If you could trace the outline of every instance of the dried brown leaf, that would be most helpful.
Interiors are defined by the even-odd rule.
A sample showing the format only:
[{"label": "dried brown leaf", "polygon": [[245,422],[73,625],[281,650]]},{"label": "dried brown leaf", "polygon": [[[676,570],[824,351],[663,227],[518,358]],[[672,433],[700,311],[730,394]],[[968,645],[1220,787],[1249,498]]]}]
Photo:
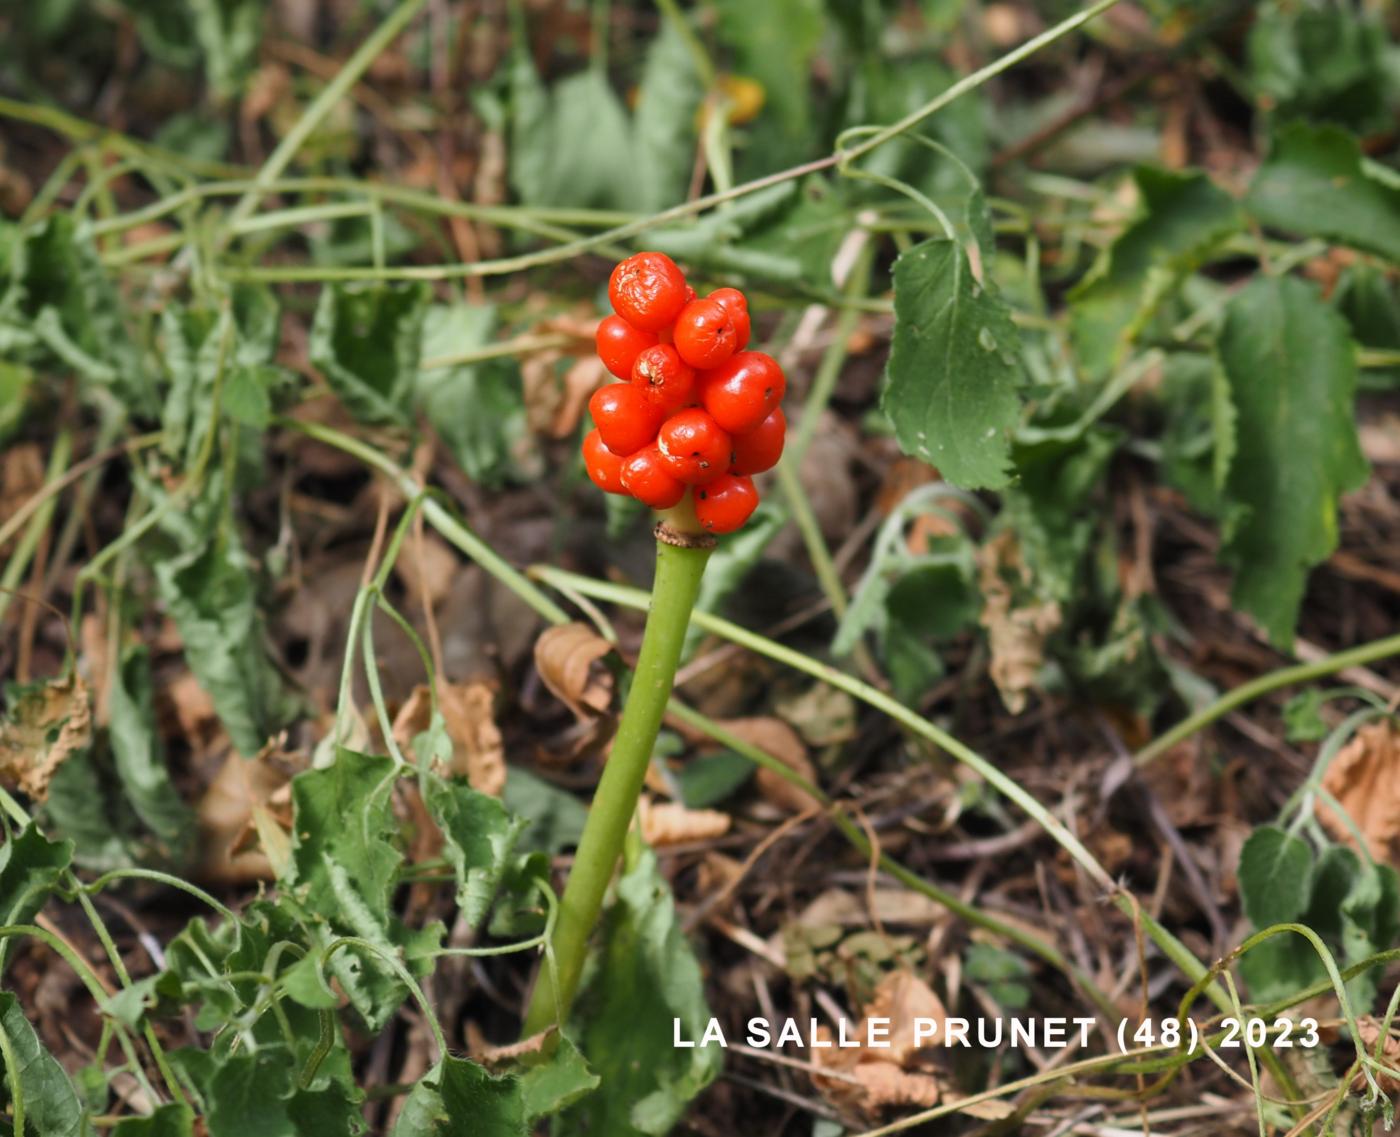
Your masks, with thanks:
[{"label": "dried brown leaf", "polygon": [[[816,771],[807,754],[806,745],[794,729],[781,719],[770,716],[753,717],[722,720],[720,725],[754,747],[765,752],[810,781],[816,782]],[[797,813],[812,809],[821,809],[818,800],[803,789],[792,784],[776,772],[762,768],[756,772],[755,781],[758,789],[768,801],[788,812]]]},{"label": "dried brown leaf", "polygon": [[50,781],[60,765],[74,754],[90,746],[92,734],[92,710],[87,686],[76,672],[64,679],[51,681],[24,691],[15,701],[5,721],[0,722],[0,782],[18,789],[37,802],[46,799]]},{"label": "dried brown leaf", "polygon": [[987,631],[992,659],[990,673],[1007,709],[1015,715],[1024,710],[1029,692],[1035,687],[1044,659],[1043,651],[1046,638],[1061,625],[1062,616],[1059,604],[1054,601],[1037,601],[1018,594],[1026,592],[1031,580],[1030,572],[1023,562],[1016,534],[1008,530],[989,539],[979,552],[979,578],[984,598],[984,607],[979,621]]},{"label": "dried brown leaf", "polygon": [[[1322,786],[1337,801],[1364,836],[1371,856],[1378,861],[1400,863],[1400,772],[1400,733],[1388,719],[1363,726],[1335,756],[1324,774]],[[1333,836],[1354,846],[1355,841],[1349,826],[1327,803],[1319,805],[1319,818]]]},{"label": "dried brown leaf", "polygon": [[402,554],[395,562],[394,573],[403,583],[413,604],[420,606],[425,598],[434,607],[448,595],[460,566],[457,556],[443,540],[431,532],[408,537]]},{"label": "dried brown leaf", "polygon": [[544,683],[553,694],[568,706],[580,722],[592,722],[610,708],[612,692],[612,675],[598,663],[612,649],[611,645],[586,624],[576,622],[547,629],[536,641],[534,655],[536,667]]},{"label": "dried brown leaf", "polygon": [[[1372,1015],[1359,1016],[1357,1022],[1360,1039],[1367,1053],[1374,1054],[1377,1042],[1381,1037],[1381,1024]],[[1383,1043],[1382,1058],[1386,1065],[1392,1069],[1400,1065],[1400,1035],[1393,1026]],[[1400,1079],[1383,1072],[1379,1072],[1374,1076],[1382,1093],[1392,1096],[1400,1090]],[[1352,1088],[1358,1092],[1364,1090],[1364,1080],[1359,1073]]]},{"label": "dried brown leaf", "polygon": [[692,810],[679,803],[667,802],[658,803],[643,795],[638,804],[639,819],[644,840],[654,848],[707,841],[726,834],[732,823],[731,815],[723,812],[705,809]]},{"label": "dried brown leaf", "polygon": [[[943,1036],[941,1029],[915,1043],[916,1020],[946,1021],[946,1009],[925,981],[908,971],[896,971],[885,977],[864,1009],[864,1017],[850,1030],[850,1037],[863,1043],[868,1037],[868,1019],[888,1019],[887,1047],[858,1046],[813,1050],[814,1064],[843,1077],[813,1074],[813,1083],[830,1104],[847,1114],[869,1119],[895,1107],[936,1105],[940,1095],[940,1081],[924,1055]],[[829,1042],[833,1036],[823,1027],[817,1032]]]},{"label": "dried brown leaf", "polygon": [[203,880],[223,884],[242,884],[275,878],[274,861],[289,850],[289,839],[285,849],[275,830],[285,837],[291,830],[289,782],[292,774],[280,752],[271,745],[250,760],[231,752],[196,807],[200,841],[199,875]]},{"label": "dried brown leaf", "polygon": [[[450,769],[442,772],[465,776],[474,789],[498,797],[504,786],[506,775],[503,738],[494,719],[495,690],[491,684],[479,681],[457,684],[440,681],[437,688],[438,704],[453,750]],[[432,703],[427,685],[418,684],[396,714],[392,727],[395,740],[401,749],[409,750],[413,737],[429,728],[431,721]]]}]

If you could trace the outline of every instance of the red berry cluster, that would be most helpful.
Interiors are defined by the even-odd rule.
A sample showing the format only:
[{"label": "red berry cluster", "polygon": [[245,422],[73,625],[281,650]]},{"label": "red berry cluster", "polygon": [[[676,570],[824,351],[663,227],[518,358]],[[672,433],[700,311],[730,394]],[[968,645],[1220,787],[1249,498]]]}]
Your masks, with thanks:
[{"label": "red berry cluster", "polygon": [[721,535],[741,528],[759,501],[751,476],[774,467],[782,452],[787,424],[779,404],[785,392],[786,378],[776,360],[761,352],[744,350],[751,332],[746,298],[739,290],[725,287],[699,299],[674,262],[662,252],[641,252],[617,264],[611,275],[608,292],[616,314],[601,321],[596,334],[597,352],[609,371],[623,381],[598,389],[588,406],[596,427],[583,441],[583,456],[590,479],[605,492],[629,495],[657,510],[675,507],[690,489],[697,518],[704,530]]}]

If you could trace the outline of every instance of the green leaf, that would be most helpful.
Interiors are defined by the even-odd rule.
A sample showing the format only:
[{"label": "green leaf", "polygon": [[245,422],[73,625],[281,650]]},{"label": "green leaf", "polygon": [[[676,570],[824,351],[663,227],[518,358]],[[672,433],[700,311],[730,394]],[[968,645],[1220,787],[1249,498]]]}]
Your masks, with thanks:
[{"label": "green leaf", "polygon": [[[337,747],[335,760],[329,767],[305,771],[293,778],[294,831],[292,841],[292,861],[287,882],[307,909],[325,919],[336,933],[364,938],[392,956],[402,957],[420,947],[419,938],[439,934],[440,926],[423,933],[409,934],[391,910],[390,901],[402,855],[395,841],[399,831],[390,802],[399,767],[390,759]],[[384,962],[366,952],[343,948],[332,957],[328,966],[372,1031],[381,1029],[407,994],[404,984]]]},{"label": "green leaf", "polygon": [[1285,736],[1292,743],[1321,741],[1331,730],[1320,713],[1326,699],[1316,688],[1308,688],[1288,700],[1283,709]]},{"label": "green leaf", "polygon": [[639,202],[631,124],[621,103],[601,71],[592,67],[567,77],[546,91],[527,56],[519,52],[512,70],[510,181],[527,205],[565,205],[577,208],[633,208]]},{"label": "green leaf", "polygon": [[392,1133],[392,1137],[528,1137],[529,1131],[520,1080],[514,1076],[494,1077],[477,1064],[447,1055],[416,1084],[406,1099]]},{"label": "green leaf", "polygon": [[1030,969],[1023,959],[1011,952],[985,944],[973,944],[967,950],[964,960],[964,974],[967,981],[983,986],[998,1005],[1009,1010],[1023,1010],[1029,1006],[1031,994],[1029,984],[1032,978]]},{"label": "green leaf", "polygon": [[1287,998],[1328,977],[1325,968],[1312,943],[1293,931],[1275,935],[1252,948],[1240,959],[1240,970],[1248,989],[1251,1001],[1264,1002]]},{"label": "green leaf", "polygon": [[1294,124],[1281,130],[1266,161],[1259,167],[1245,200],[1246,209],[1263,224],[1289,232],[1325,239],[1382,255],[1393,261],[1400,261],[1400,185],[1392,178],[1384,179],[1369,167],[1356,140],[1341,129]]},{"label": "green leaf", "polygon": [[[238,751],[247,757],[255,754],[283,722],[286,701],[281,680],[263,646],[263,628],[257,602],[257,590],[248,556],[231,526],[208,516],[223,501],[220,480],[213,477],[201,510],[169,519],[177,550],[151,550],[148,554],[162,599],[180,632],[186,658],[201,687],[209,694],[221,721]],[[219,526],[212,534],[202,529],[206,523]]]},{"label": "green leaf", "polygon": [[1304,841],[1274,826],[1265,826],[1255,830],[1241,850],[1238,872],[1239,886],[1245,912],[1256,927],[1262,929],[1275,924],[1294,921],[1308,906],[1314,867],[1312,850]]},{"label": "green leaf", "polygon": [[896,323],[882,402],[902,449],[935,465],[947,481],[965,488],[998,488],[1009,481],[1010,436],[1020,417],[1018,357],[1019,339],[1007,306],[990,282],[977,284],[962,246],[948,239],[932,239],[917,245],[894,263]]},{"label": "green leaf", "polygon": [[333,284],[322,289],[310,335],[310,359],[353,415],[364,423],[405,423],[419,368],[422,330],[429,291],[420,282],[359,287]]},{"label": "green leaf", "polygon": [[1112,242],[1089,275],[1071,294],[1072,333],[1084,371],[1098,377],[1120,362],[1153,313],[1185,276],[1201,266],[1208,254],[1239,228],[1239,212],[1232,198],[1201,173],[1177,173],[1141,166],[1134,174],[1140,201],[1138,217]]},{"label": "green leaf", "polygon": [[525,1069],[519,1077],[527,1118],[531,1120],[553,1115],[572,1105],[597,1088],[600,1082],[571,1040],[561,1034],[548,1061]]},{"label": "green leaf", "polygon": [[754,763],[736,752],[726,750],[694,757],[686,761],[676,778],[681,798],[686,807],[693,809],[709,808],[725,800],[750,779],[755,769]]},{"label": "green leaf", "polygon": [[1359,131],[1384,130],[1390,125],[1395,78],[1387,68],[1388,37],[1380,11],[1349,3],[1302,5],[1284,1],[1258,4],[1247,42],[1247,61],[1260,103],[1271,106],[1278,117],[1303,117],[1347,125]]},{"label": "green leaf", "polygon": [[1233,511],[1227,518],[1221,559],[1235,569],[1234,602],[1256,617],[1275,645],[1286,649],[1290,644],[1309,569],[1329,556],[1337,546],[1337,504],[1340,494],[1362,485],[1369,471],[1357,438],[1353,406],[1356,373],[1353,348],[1343,319],[1323,301],[1315,286],[1293,278],[1259,277],[1231,300],[1218,348],[1237,415],[1236,449],[1224,493]]},{"label": "green leaf", "polygon": [[12,1101],[14,1096],[13,1084],[16,1078],[23,1098],[26,1117],[26,1132],[40,1137],[76,1137],[87,1129],[84,1112],[74,1087],[60,1064],[42,1045],[14,995],[0,992],[0,1023],[14,1056],[15,1068],[4,1070]]},{"label": "green leaf", "polygon": [[175,790],[164,758],[161,740],[155,728],[153,691],[149,653],[143,645],[127,648],[109,689],[110,742],[115,768],[128,801],[145,826],[162,842],[168,856],[178,857],[193,834],[194,814]]},{"label": "green leaf", "polygon": [[[50,841],[40,833],[34,824],[30,824],[0,847],[0,925],[30,924],[56,887],[72,860],[73,846],[69,841]],[[11,937],[0,941],[0,975],[4,971],[10,955],[17,941]]]},{"label": "green leaf", "polygon": [[1236,448],[1236,417],[1229,384],[1218,357],[1172,352],[1164,362],[1161,388],[1168,418],[1162,437],[1162,461],[1165,478],[1184,492],[1194,507],[1207,512],[1220,512],[1223,492]]},{"label": "green leaf", "polygon": [[186,1104],[169,1103],[158,1107],[147,1117],[122,1119],[111,1131],[113,1137],[194,1137],[194,1113]]},{"label": "green leaf", "polygon": [[364,1093],[335,1079],[324,1090],[309,1090],[296,1087],[297,1061],[285,1043],[265,1043],[257,1049],[217,1054],[191,1050],[177,1051],[170,1056],[187,1078],[197,1086],[204,1104],[209,1137],[353,1137],[366,1131],[359,1107]]},{"label": "green leaf", "polygon": [[89,237],[79,231],[71,215],[59,212],[21,234],[10,255],[9,278],[0,292],[0,354],[37,364],[67,366],[91,381],[111,388],[135,414],[148,415],[157,407],[150,377],[124,322],[119,297]]},{"label": "green leaf", "polygon": [[[1362,347],[1400,353],[1400,288],[1391,283],[1385,270],[1371,263],[1360,261],[1346,268],[1330,298],[1350,325],[1353,339]],[[1369,368],[1359,375],[1360,381],[1393,386],[1400,383],[1400,363],[1383,369]]]},{"label": "green leaf", "polygon": [[23,419],[34,378],[32,369],[23,364],[0,360],[0,445],[7,444],[18,430]]},{"label": "green leaf", "polygon": [[[472,365],[458,365],[419,370],[416,398],[424,414],[461,467],[473,481],[494,489],[519,475],[521,459],[534,445],[527,421],[518,368],[496,361]],[[490,342],[496,323],[495,309],[489,306],[433,304],[426,311],[423,335],[423,361],[450,358],[481,348]]]},{"label": "green leaf", "polygon": [[507,764],[507,780],[501,798],[510,813],[528,822],[517,841],[518,848],[526,852],[540,851],[552,855],[577,844],[581,836],[588,808],[574,795],[512,764]]},{"label": "green leaf", "polygon": [[672,1018],[679,1019],[684,1037],[700,1039],[709,1017],[700,969],[676,919],[673,898],[651,850],[644,849],[616,884],[616,898],[605,916],[602,951],[590,960],[582,993],[575,1007],[576,1037],[602,1083],[600,1089],[566,1114],[562,1122],[567,1132],[593,1132],[616,1137],[665,1134],[681,1116],[687,1103],[717,1076],[722,1058],[717,1047],[671,1048]]},{"label": "green leaf", "polygon": [[694,167],[696,144],[696,117],[704,92],[695,61],[684,36],[671,18],[663,17],[661,31],[648,48],[633,120],[634,152],[637,207],[648,212],[658,211],[683,199]]},{"label": "green leaf", "polygon": [[426,774],[425,804],[442,832],[445,841],[443,855],[452,866],[457,880],[457,902],[468,925],[475,928],[487,915],[516,843],[527,825],[526,819],[510,815],[500,800],[473,789],[465,778],[455,777],[448,779]]}]

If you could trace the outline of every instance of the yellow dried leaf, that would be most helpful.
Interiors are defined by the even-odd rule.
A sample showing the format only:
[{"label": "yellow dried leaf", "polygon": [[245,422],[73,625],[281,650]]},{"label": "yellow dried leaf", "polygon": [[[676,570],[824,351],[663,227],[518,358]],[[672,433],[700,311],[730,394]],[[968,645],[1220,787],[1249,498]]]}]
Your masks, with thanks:
[{"label": "yellow dried leaf", "polygon": [[612,675],[597,663],[612,649],[611,645],[586,624],[576,622],[546,630],[536,642],[534,652],[536,668],[548,689],[567,706],[581,722],[591,722],[608,709],[611,703]]},{"label": "yellow dried leaf", "polygon": [[67,678],[48,682],[23,691],[15,701],[5,721],[0,724],[0,781],[17,788],[35,801],[43,801],[47,796],[49,784],[58,767],[73,754],[84,750],[91,744],[92,718],[88,687],[75,672]]},{"label": "yellow dried leaf", "polygon": [[979,580],[984,598],[984,606],[979,621],[987,631],[992,659],[990,673],[1007,709],[1016,715],[1026,707],[1028,693],[1035,687],[1044,660],[1043,651],[1046,638],[1062,623],[1060,604],[1054,601],[1032,601],[1018,595],[1031,582],[1031,573],[1022,560],[1018,541],[1014,532],[1006,531],[988,540],[979,552]]},{"label": "yellow dried leaf", "polygon": [[728,832],[732,822],[730,814],[708,809],[692,810],[679,803],[657,803],[644,796],[639,800],[638,809],[642,835],[647,844],[655,848],[712,840]]},{"label": "yellow dried leaf", "polygon": [[[1324,774],[1322,786],[1337,801],[1364,836],[1371,856],[1379,862],[1400,863],[1400,779],[1400,733],[1388,719],[1363,726],[1335,756]],[[1329,805],[1322,803],[1318,810],[1320,820],[1333,836],[1354,846],[1355,841],[1350,828]]]},{"label": "yellow dried leaf", "polygon": [[[438,704],[453,750],[450,770],[444,772],[465,776],[474,789],[498,797],[505,784],[506,774],[503,738],[494,719],[495,690],[490,684],[479,681],[457,684],[438,682]],[[413,737],[427,729],[431,721],[432,706],[427,685],[418,684],[395,716],[393,728],[394,739],[404,751],[410,749]]]}]

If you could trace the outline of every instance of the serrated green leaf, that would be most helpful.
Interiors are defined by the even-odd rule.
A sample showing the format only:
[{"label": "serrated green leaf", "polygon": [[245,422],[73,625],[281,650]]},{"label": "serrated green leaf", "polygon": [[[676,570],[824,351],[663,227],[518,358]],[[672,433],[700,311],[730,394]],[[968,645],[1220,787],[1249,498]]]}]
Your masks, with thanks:
[{"label": "serrated green leaf", "polygon": [[60,1064],[42,1045],[14,995],[0,992],[0,1030],[4,1031],[14,1056],[15,1069],[5,1071],[5,1080],[10,1086],[9,1097],[13,1098],[13,1082],[17,1078],[20,1092],[23,1096],[26,1116],[26,1132],[41,1137],[76,1137],[84,1131],[86,1123],[84,1112],[74,1087]]},{"label": "serrated green leaf", "polygon": [[576,1037],[603,1085],[563,1117],[565,1131],[606,1133],[611,1137],[665,1134],[680,1117],[687,1103],[717,1076],[722,1058],[715,1047],[672,1048],[673,1018],[679,1019],[685,1038],[700,1038],[709,1019],[700,969],[676,919],[674,902],[652,852],[645,848],[617,883],[615,900],[605,916],[602,951],[591,959],[574,1015]]},{"label": "serrated green leaf", "polygon": [[161,841],[168,857],[179,857],[193,833],[195,817],[174,788],[164,758],[162,742],[156,730],[152,679],[148,651],[143,645],[127,648],[109,689],[109,737],[114,765],[129,804],[146,827]]},{"label": "serrated green leaf", "polygon": [[592,1071],[572,1041],[566,1036],[560,1036],[549,1059],[543,1063],[527,1067],[519,1076],[526,1117],[532,1121],[539,1118],[556,1114],[579,1101],[598,1087],[600,1080]]},{"label": "serrated green leaf", "polygon": [[1275,644],[1286,649],[1291,643],[1308,572],[1337,548],[1337,498],[1363,483],[1369,469],[1358,444],[1353,405],[1356,376],[1354,350],[1343,319],[1323,301],[1315,286],[1293,278],[1259,277],[1231,301],[1218,347],[1237,416],[1236,448],[1224,494],[1233,511],[1226,524],[1221,559],[1235,569],[1234,601],[1256,618]]},{"label": "serrated green leaf", "polygon": [[1168,419],[1162,437],[1162,466],[1167,481],[1181,489],[1196,509],[1218,513],[1236,446],[1236,416],[1229,383],[1217,356],[1171,353],[1163,364],[1161,389]]},{"label": "serrated green leaf", "polygon": [[931,239],[914,247],[895,262],[895,328],[882,403],[903,450],[936,466],[947,481],[965,488],[999,488],[1009,481],[1010,436],[1020,417],[1018,357],[1020,341],[1007,306],[990,283],[977,284],[962,246],[948,239]]},{"label": "serrated green leaf", "polygon": [[[281,724],[286,711],[286,698],[280,678],[263,648],[263,625],[257,602],[257,589],[247,554],[232,527],[212,517],[222,499],[221,479],[211,478],[205,500],[193,511],[169,518],[168,533],[175,539],[176,550],[150,548],[148,552],[161,597],[180,632],[187,661],[202,688],[209,694],[221,721],[239,753],[252,757]],[[218,526],[212,533],[204,529],[205,524]]]},{"label": "serrated green leaf", "polygon": [[1256,927],[1262,929],[1278,923],[1292,922],[1309,904],[1314,866],[1313,852],[1304,841],[1274,826],[1266,826],[1255,830],[1241,850],[1238,872],[1239,886],[1245,912]]},{"label": "serrated green leaf", "polygon": [[201,1093],[209,1137],[355,1137],[366,1130],[359,1106],[364,1093],[334,1080],[325,1089],[313,1091],[296,1087],[295,1080],[299,1063],[285,1044],[273,1042],[251,1051],[238,1051],[217,1055],[188,1049],[174,1052],[170,1057]]},{"label": "serrated green leaf", "polygon": [[[368,940],[391,954],[398,954],[403,932],[390,907],[391,894],[402,855],[395,842],[398,832],[390,800],[399,769],[391,759],[339,748],[330,767],[305,771],[292,780],[294,825],[289,883],[306,908],[328,921],[333,929]],[[368,954],[342,949],[331,958],[329,968],[373,1031],[381,1028],[408,992],[387,965]]]},{"label": "serrated green leaf", "polygon": [[1072,330],[1081,365],[1089,375],[1099,376],[1118,363],[1156,309],[1184,276],[1199,267],[1207,255],[1239,227],[1239,212],[1232,198],[1201,173],[1178,173],[1143,166],[1134,172],[1140,200],[1139,215],[1109,246],[1087,278],[1071,294]]},{"label": "serrated green leaf", "polygon": [[327,285],[321,293],[311,331],[309,349],[311,359],[352,415],[366,423],[407,423],[411,397],[419,371],[422,329],[429,292],[420,282],[359,287],[335,284]]},{"label": "serrated green leaf", "polygon": [[1358,141],[1339,128],[1310,126],[1298,122],[1281,130],[1269,155],[1256,174],[1245,200],[1246,209],[1263,224],[1293,233],[1322,238],[1386,256],[1393,261],[1400,261],[1400,187],[1367,170]]},{"label": "serrated green leaf", "polygon": [[528,821],[516,844],[524,852],[541,851],[552,855],[578,843],[587,814],[587,808],[576,796],[513,764],[508,764],[506,784],[502,794],[503,803],[511,813]]},{"label": "serrated green leaf", "polygon": [[0,353],[35,364],[64,364],[93,382],[110,387],[135,414],[150,414],[157,406],[149,375],[125,324],[117,292],[103,267],[90,238],[79,230],[70,213],[56,213],[39,224],[20,233],[9,258],[9,278],[0,291]]},{"label": "serrated green leaf", "polygon": [[443,1057],[435,1068],[418,1082],[409,1094],[392,1132],[392,1137],[528,1137],[529,1132],[520,1080],[514,1076],[494,1077],[477,1064],[448,1055]]},{"label": "serrated green leaf", "polygon": [[[50,841],[31,823],[0,847],[0,925],[29,924],[44,905],[72,861],[73,845],[68,841]],[[17,941],[11,937],[0,941],[0,975],[4,972],[10,955]]]},{"label": "serrated green leaf", "polygon": [[443,855],[452,866],[457,880],[457,901],[468,926],[476,927],[487,915],[516,843],[527,825],[525,818],[510,815],[500,800],[473,789],[465,778],[455,777],[448,779],[426,774],[425,804],[442,832],[445,841]]},{"label": "serrated green leaf", "polygon": [[1289,997],[1328,977],[1325,968],[1312,944],[1302,936],[1290,931],[1273,936],[1252,948],[1240,959],[1240,970],[1248,989],[1251,1001],[1265,1002]]},{"label": "serrated green leaf", "polygon": [[[1353,339],[1362,347],[1391,352],[1400,352],[1400,288],[1393,284],[1385,270],[1372,263],[1361,261],[1346,268],[1330,298],[1350,325]],[[1386,368],[1368,368],[1359,375],[1360,381],[1393,385],[1400,381],[1400,363]]]}]

